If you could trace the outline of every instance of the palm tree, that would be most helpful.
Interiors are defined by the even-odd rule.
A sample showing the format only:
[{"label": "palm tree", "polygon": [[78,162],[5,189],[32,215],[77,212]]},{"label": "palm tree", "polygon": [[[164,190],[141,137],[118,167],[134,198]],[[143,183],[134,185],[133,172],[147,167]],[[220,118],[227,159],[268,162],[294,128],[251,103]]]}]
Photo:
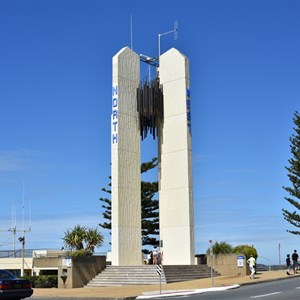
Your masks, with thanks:
[{"label": "palm tree", "polygon": [[66,245],[67,245],[72,249],[79,250],[84,249],[83,242],[85,238],[86,232],[86,227],[78,225],[77,225],[71,230],[67,230],[63,239]]},{"label": "palm tree", "polygon": [[[69,229],[65,232],[65,236],[63,238],[64,243],[72,250],[75,250],[80,252],[83,253],[79,255],[77,251],[77,255],[81,256],[82,255],[90,255],[94,253],[95,247],[101,247],[104,241],[104,236],[99,232],[97,228],[94,228],[96,229],[84,227],[85,226],[76,225],[73,229]],[[85,246],[84,248],[84,244],[85,242]]]},{"label": "palm tree", "polygon": [[104,241],[104,236],[99,232],[97,228],[93,229],[94,228],[89,228],[88,230],[87,228],[85,235],[85,239],[86,245],[85,250],[93,253],[95,248],[96,247],[101,247]]}]

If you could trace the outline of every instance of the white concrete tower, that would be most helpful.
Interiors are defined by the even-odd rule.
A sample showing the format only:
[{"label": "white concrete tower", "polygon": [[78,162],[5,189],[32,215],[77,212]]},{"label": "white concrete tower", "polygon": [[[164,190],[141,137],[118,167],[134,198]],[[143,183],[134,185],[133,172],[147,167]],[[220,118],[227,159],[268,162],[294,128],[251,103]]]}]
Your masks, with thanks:
[{"label": "white concrete tower", "polygon": [[177,50],[173,48],[160,56],[160,64],[159,71],[160,83],[163,87],[164,103],[164,119],[162,133],[159,139],[160,149],[159,200],[160,222],[160,238],[162,245],[161,249],[163,252],[163,264],[170,265],[192,265],[195,263],[194,254],[194,219],[193,196],[192,169],[191,117],[190,107],[189,76],[189,60]]},{"label": "white concrete tower", "polygon": [[113,58],[113,77],[112,100],[111,134],[112,152],[112,214],[112,264],[122,266],[142,265],[141,238],[141,198],[140,175],[140,136],[138,115],[137,108],[137,90],[140,80],[140,60],[138,55],[127,47],[120,50]]}]

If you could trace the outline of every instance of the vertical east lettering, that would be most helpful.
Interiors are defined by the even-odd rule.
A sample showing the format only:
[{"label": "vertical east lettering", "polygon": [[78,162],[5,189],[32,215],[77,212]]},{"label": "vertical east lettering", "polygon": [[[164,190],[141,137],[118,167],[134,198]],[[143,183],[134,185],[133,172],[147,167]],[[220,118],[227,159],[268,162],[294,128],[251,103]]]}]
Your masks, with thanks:
[{"label": "vertical east lettering", "polygon": [[191,134],[191,107],[190,92],[190,88],[187,88],[186,91],[186,101],[187,117],[187,125],[189,133]]}]

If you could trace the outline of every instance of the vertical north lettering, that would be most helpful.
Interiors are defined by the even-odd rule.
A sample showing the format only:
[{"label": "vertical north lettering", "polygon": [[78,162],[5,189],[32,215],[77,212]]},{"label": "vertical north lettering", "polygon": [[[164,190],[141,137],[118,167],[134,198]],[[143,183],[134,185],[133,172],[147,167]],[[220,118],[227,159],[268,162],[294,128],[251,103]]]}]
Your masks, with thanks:
[{"label": "vertical north lettering", "polygon": [[115,120],[116,119],[117,121],[118,117],[118,111],[114,109],[113,110],[112,115],[112,119]]},{"label": "vertical north lettering", "polygon": [[113,109],[114,108],[118,106],[118,98],[114,97],[113,96],[112,105]]},{"label": "vertical north lettering", "polygon": [[114,95],[118,95],[118,87],[117,86],[113,86],[112,89],[112,93],[113,97]]},{"label": "vertical north lettering", "polygon": [[118,135],[116,134],[112,134],[112,142],[113,144],[118,142]]},{"label": "vertical north lettering", "polygon": [[112,144],[117,143],[118,143],[118,87],[117,85],[112,87],[112,111],[111,124]]}]

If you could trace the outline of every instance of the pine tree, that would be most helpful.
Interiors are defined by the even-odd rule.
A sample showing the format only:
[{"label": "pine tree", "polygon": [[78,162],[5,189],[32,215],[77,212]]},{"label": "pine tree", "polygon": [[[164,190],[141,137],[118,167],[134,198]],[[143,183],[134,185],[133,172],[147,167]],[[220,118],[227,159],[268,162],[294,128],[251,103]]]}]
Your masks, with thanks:
[{"label": "pine tree", "polygon": [[288,160],[289,166],[285,168],[288,172],[288,176],[292,186],[290,187],[283,187],[287,193],[290,195],[284,198],[286,200],[294,207],[294,211],[289,211],[285,209],[282,209],[283,213],[284,219],[294,226],[298,228],[298,230],[287,230],[288,232],[296,235],[300,235],[300,202],[299,204],[300,198],[300,114],[296,111],[294,115],[293,121],[295,125],[294,130],[297,134],[293,134],[290,138],[290,149],[293,157]]},{"label": "pine tree", "polygon": [[[142,216],[142,245],[145,246],[149,245],[154,246],[158,246],[159,242],[157,238],[156,238],[159,234],[159,203],[157,199],[152,198],[157,194],[158,190],[158,181],[152,182],[141,181],[141,194]],[[141,168],[141,172],[142,174],[156,167],[157,165],[157,158],[153,158],[150,162],[142,163]],[[143,252],[148,253],[147,249],[144,249]]]},{"label": "pine tree", "polygon": [[[111,199],[109,198],[104,198],[102,197],[98,199],[103,202],[102,209],[103,207],[104,211],[102,214],[104,219],[107,220],[109,221],[98,225],[105,229],[111,230]],[[107,197],[111,197],[111,188],[110,190],[111,184],[111,176],[108,177],[110,181],[108,185],[109,187],[109,189],[102,188],[101,190],[110,195]]]},{"label": "pine tree", "polygon": [[[150,246],[158,245],[158,239],[156,238],[159,234],[159,204],[158,200],[154,198],[158,191],[158,181],[151,182],[145,181],[141,181],[141,201],[142,211],[141,210],[142,225],[141,231],[142,237],[142,246],[152,245]],[[102,228],[107,229],[111,232],[111,181],[108,185],[110,189],[102,188],[102,191],[109,194],[108,198],[102,196],[99,200],[104,203],[102,207],[104,210],[102,214],[104,219],[108,221],[98,225],[102,227]],[[141,174],[145,173],[153,168],[157,167],[157,158],[153,158],[151,161],[147,162],[141,164]],[[142,250],[146,253],[148,253],[147,249]],[[111,180],[111,177],[108,178]]]}]

